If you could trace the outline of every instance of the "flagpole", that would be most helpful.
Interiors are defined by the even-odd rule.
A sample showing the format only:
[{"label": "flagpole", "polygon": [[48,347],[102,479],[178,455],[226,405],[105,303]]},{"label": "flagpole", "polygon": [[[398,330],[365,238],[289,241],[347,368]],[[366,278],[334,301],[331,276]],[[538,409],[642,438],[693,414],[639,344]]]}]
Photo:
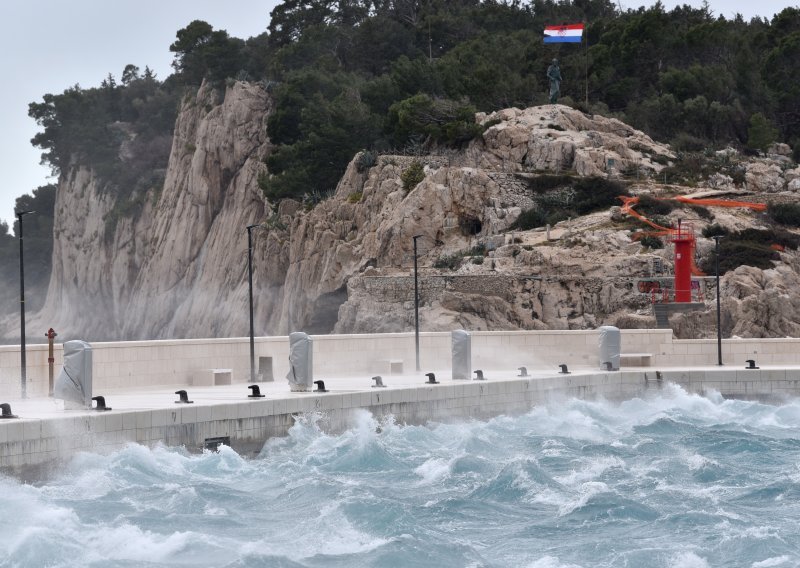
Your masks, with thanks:
[{"label": "flagpole", "polygon": [[584,23],[585,45],[585,97],[586,110],[588,113],[589,107],[588,90],[588,67],[589,63],[588,50],[588,23],[586,20]]}]

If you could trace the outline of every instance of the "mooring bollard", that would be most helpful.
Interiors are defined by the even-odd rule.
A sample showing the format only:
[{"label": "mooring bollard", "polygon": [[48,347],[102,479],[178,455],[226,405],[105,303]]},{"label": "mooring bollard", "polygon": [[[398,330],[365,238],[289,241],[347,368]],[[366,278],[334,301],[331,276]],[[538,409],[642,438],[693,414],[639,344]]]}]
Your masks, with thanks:
[{"label": "mooring bollard", "polygon": [[45,336],[48,340],[48,365],[49,387],[49,396],[52,397],[54,390],[54,340],[57,334],[51,326]]}]

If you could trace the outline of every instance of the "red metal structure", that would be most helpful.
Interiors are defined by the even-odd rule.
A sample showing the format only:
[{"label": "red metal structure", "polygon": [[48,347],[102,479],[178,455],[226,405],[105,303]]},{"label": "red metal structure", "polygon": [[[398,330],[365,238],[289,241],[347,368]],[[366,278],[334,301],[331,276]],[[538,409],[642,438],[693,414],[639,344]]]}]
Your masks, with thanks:
[{"label": "red metal structure", "polygon": [[674,245],[674,301],[679,303],[684,302],[692,302],[692,297],[691,278],[694,266],[694,259],[695,239],[693,227],[687,224],[679,224],[678,228],[670,233],[669,239]]}]

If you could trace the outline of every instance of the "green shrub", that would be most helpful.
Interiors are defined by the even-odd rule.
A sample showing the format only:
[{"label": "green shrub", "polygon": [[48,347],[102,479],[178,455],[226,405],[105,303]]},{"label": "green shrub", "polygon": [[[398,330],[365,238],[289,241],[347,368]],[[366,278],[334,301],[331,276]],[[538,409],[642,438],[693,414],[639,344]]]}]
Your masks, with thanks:
[{"label": "green shrub", "polygon": [[777,223],[792,227],[800,227],[800,204],[792,203],[769,203],[767,211],[769,216]]},{"label": "green shrub", "polygon": [[[787,231],[775,230],[747,229],[743,231],[729,234],[724,238],[720,240],[720,254],[719,259],[720,275],[744,265],[764,269],[772,268],[775,261],[780,259],[779,253],[773,246],[796,249],[800,246],[800,237]],[[699,267],[708,274],[715,274],[714,253]]]},{"label": "green shrub", "polygon": [[664,245],[663,241],[659,237],[648,235],[641,238],[640,242],[642,246],[647,247],[651,249],[663,249]]},{"label": "green shrub", "polygon": [[347,202],[352,204],[360,202],[363,196],[363,192],[355,192],[348,195]]},{"label": "green shrub", "polygon": [[716,236],[725,236],[730,232],[725,228],[718,224],[714,224],[703,228],[702,233],[703,237],[708,238],[712,238]]},{"label": "green shrub", "polygon": [[689,152],[696,152],[703,151],[707,145],[706,141],[683,132],[681,132],[671,141],[671,145],[676,151]]},{"label": "green shrub", "polygon": [[444,255],[434,262],[433,267],[439,269],[444,269],[455,270],[459,268],[463,260],[463,254],[459,253],[455,253],[450,255]]},{"label": "green shrub", "polygon": [[[749,241],[722,239],[720,243],[719,269],[720,275],[744,265],[762,269],[772,268],[774,265],[773,261],[779,258],[778,253],[767,246]],[[715,275],[715,254],[712,254],[707,261],[701,264],[700,268],[707,274]]]},{"label": "green shrub", "polygon": [[467,252],[466,255],[471,256],[485,256],[488,250],[485,244],[479,243]]},{"label": "green shrub", "polygon": [[766,151],[769,146],[777,139],[778,133],[778,129],[761,112],[751,115],[748,130],[748,146],[753,149],[762,151]]},{"label": "green shrub", "polygon": [[714,215],[708,208],[698,205],[688,204],[689,209],[696,213],[701,219],[709,220],[709,221],[714,219]]},{"label": "green shrub", "polygon": [[475,256],[477,257],[472,257],[471,262],[476,265],[482,265],[484,261],[484,257],[482,256]]},{"label": "green shrub", "polygon": [[529,184],[536,194],[534,199],[537,206],[523,212],[514,223],[511,229],[527,230],[543,226],[547,224],[553,225],[567,219],[605,209],[618,204],[618,197],[630,195],[625,186],[615,181],[597,177],[583,178],[575,178],[568,176],[541,175],[529,180]]},{"label": "green shrub", "polygon": [[526,179],[527,185],[534,193],[541,193],[561,187],[571,186],[574,180],[573,177],[566,175],[555,175],[545,174]]},{"label": "green shrub", "polygon": [[401,180],[403,184],[403,189],[406,194],[415,188],[425,177],[423,165],[415,159],[401,175]]},{"label": "green shrub", "polygon": [[476,108],[466,102],[432,97],[426,94],[418,94],[392,104],[389,109],[389,127],[393,130],[396,141],[402,144],[414,136],[420,136],[433,142],[457,146],[464,144],[484,131],[485,127],[475,122]]},{"label": "green shrub", "polygon": [[608,208],[619,203],[618,197],[623,196],[628,196],[629,193],[625,187],[618,182],[599,177],[589,177],[576,179],[572,187],[577,193],[572,209],[579,215],[583,215]]},{"label": "green shrub", "polygon": [[522,212],[520,215],[512,225],[511,228],[521,230],[528,230],[544,226],[547,223],[545,214],[537,208],[533,208]]},{"label": "green shrub", "polygon": [[729,169],[729,174],[732,179],[735,186],[740,187],[746,183],[746,168],[739,166]]},{"label": "green shrub", "polygon": [[672,212],[676,207],[675,203],[671,201],[657,199],[647,195],[640,195],[638,204],[635,207],[637,212],[648,217],[658,215],[664,216]]}]

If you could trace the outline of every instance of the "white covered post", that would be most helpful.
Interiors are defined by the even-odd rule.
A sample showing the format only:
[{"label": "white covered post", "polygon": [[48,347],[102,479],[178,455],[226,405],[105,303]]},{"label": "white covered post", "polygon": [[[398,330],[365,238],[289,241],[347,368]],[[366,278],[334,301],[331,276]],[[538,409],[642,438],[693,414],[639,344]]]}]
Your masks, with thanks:
[{"label": "white covered post", "polygon": [[[621,334],[619,328],[612,326],[603,326],[599,328],[600,333],[599,342],[599,351],[600,365],[603,370],[610,370],[617,371],[620,367],[621,343]],[[608,369],[606,363],[610,363],[610,369]]]},{"label": "white covered post", "polygon": [[286,376],[290,386],[290,390],[296,392],[304,392],[310,390],[313,384],[313,339],[304,332],[292,332],[289,337],[289,342],[290,352],[289,356],[290,368]]},{"label": "white covered post", "polygon": [[471,337],[470,333],[464,330],[455,330],[451,332],[452,350],[452,380],[470,380],[472,375],[471,354]]}]

